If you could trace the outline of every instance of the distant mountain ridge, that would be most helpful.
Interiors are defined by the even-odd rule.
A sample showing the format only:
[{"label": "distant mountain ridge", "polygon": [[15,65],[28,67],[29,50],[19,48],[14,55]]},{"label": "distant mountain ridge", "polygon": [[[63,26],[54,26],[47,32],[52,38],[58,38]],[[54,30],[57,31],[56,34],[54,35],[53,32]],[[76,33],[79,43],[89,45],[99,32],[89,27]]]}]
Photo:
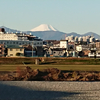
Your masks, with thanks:
[{"label": "distant mountain ridge", "polygon": [[76,33],[74,32],[70,33],[66,33],[58,31],[34,31],[36,32],[28,31],[21,31],[8,28],[4,26],[1,26],[0,28],[5,28],[6,32],[11,33],[12,32],[14,33],[18,32],[16,33],[23,32],[28,34],[32,33],[31,34],[41,38],[41,39],[46,40],[58,40],[65,39],[65,36],[71,36],[71,35],[80,37],[81,36],[81,37],[84,36],[93,35],[96,39],[100,39],[100,35],[97,34],[93,32],[89,32],[81,35]]},{"label": "distant mountain ridge", "polygon": [[0,27],[0,28],[4,28],[6,32],[11,33],[11,32],[16,33],[17,32],[21,32],[21,31],[13,29],[7,28],[9,27],[1,26]]}]

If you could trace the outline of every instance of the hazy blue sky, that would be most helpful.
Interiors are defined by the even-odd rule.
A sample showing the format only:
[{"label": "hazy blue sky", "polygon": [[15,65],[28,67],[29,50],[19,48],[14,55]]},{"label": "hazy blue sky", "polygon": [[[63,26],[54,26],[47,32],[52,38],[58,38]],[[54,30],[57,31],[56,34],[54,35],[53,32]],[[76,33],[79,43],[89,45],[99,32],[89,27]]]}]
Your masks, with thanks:
[{"label": "hazy blue sky", "polygon": [[100,0],[0,0],[0,26],[4,25],[5,26],[13,29],[17,29],[23,31],[30,30],[35,27],[41,24],[49,24],[53,26],[57,29],[64,32],[68,33],[72,32],[76,32],[80,34],[86,33],[91,31],[94,32],[98,33],[100,36]]}]

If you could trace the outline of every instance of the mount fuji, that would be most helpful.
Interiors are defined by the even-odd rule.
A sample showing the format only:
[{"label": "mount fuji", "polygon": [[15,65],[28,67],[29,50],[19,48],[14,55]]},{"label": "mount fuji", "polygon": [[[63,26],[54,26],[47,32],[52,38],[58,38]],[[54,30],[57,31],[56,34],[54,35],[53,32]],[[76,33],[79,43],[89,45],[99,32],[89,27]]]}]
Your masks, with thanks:
[{"label": "mount fuji", "polygon": [[53,27],[53,26],[45,24],[42,24],[30,30],[31,31],[33,32],[38,31],[59,31]]},{"label": "mount fuji", "polygon": [[31,34],[41,38],[41,39],[46,40],[58,40],[65,39],[65,36],[71,36],[71,35],[80,37],[81,36],[93,35],[95,38],[100,39],[100,35],[97,34],[93,32],[89,32],[84,34],[81,34],[81,35],[74,32],[70,33],[66,33],[59,31],[50,25],[44,24],[39,25],[38,27],[34,28],[29,31],[22,31],[8,28],[4,26],[1,26],[0,28],[4,28],[6,32],[10,33],[14,32],[12,33],[18,33],[23,32],[27,34],[30,34],[31,32]]}]

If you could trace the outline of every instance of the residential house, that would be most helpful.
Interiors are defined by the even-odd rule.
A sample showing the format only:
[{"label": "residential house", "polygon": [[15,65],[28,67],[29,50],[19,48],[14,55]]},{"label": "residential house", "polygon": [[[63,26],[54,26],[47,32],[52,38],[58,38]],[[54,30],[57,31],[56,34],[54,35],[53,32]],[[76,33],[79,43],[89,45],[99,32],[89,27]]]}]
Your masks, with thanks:
[{"label": "residential house", "polygon": [[52,48],[54,49],[50,48],[46,51],[46,56],[61,57],[63,57],[67,55],[66,53],[66,49],[64,48]]},{"label": "residential house", "polygon": [[60,41],[54,41],[53,44],[54,49],[55,48],[59,48],[60,46]]},{"label": "residential house", "polygon": [[22,47],[17,46],[19,45],[8,45],[7,48],[7,55],[5,56],[9,57],[13,57],[24,56],[24,48]]},{"label": "residential house", "polygon": [[68,46],[68,40],[60,40],[60,48],[66,48],[67,50]]},{"label": "residential house", "polygon": [[32,57],[37,55],[36,50],[36,48],[32,48],[32,46],[30,45],[24,46],[25,49],[24,50],[24,55],[27,57]]},{"label": "residential house", "polygon": [[28,57],[34,57],[39,56],[37,57],[42,56],[43,56],[43,47],[40,46],[36,47],[32,47],[31,45],[27,45],[25,48],[24,46],[25,50],[25,56]]}]

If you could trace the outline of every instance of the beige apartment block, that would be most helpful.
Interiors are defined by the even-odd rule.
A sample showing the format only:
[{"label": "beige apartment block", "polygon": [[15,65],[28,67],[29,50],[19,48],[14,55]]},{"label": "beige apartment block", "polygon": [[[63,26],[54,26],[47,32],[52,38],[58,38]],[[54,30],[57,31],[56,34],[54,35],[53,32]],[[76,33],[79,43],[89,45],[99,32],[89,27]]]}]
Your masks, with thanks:
[{"label": "beige apartment block", "polygon": [[8,46],[7,49],[7,57],[15,57],[24,56],[24,48],[23,47],[15,46]]}]

